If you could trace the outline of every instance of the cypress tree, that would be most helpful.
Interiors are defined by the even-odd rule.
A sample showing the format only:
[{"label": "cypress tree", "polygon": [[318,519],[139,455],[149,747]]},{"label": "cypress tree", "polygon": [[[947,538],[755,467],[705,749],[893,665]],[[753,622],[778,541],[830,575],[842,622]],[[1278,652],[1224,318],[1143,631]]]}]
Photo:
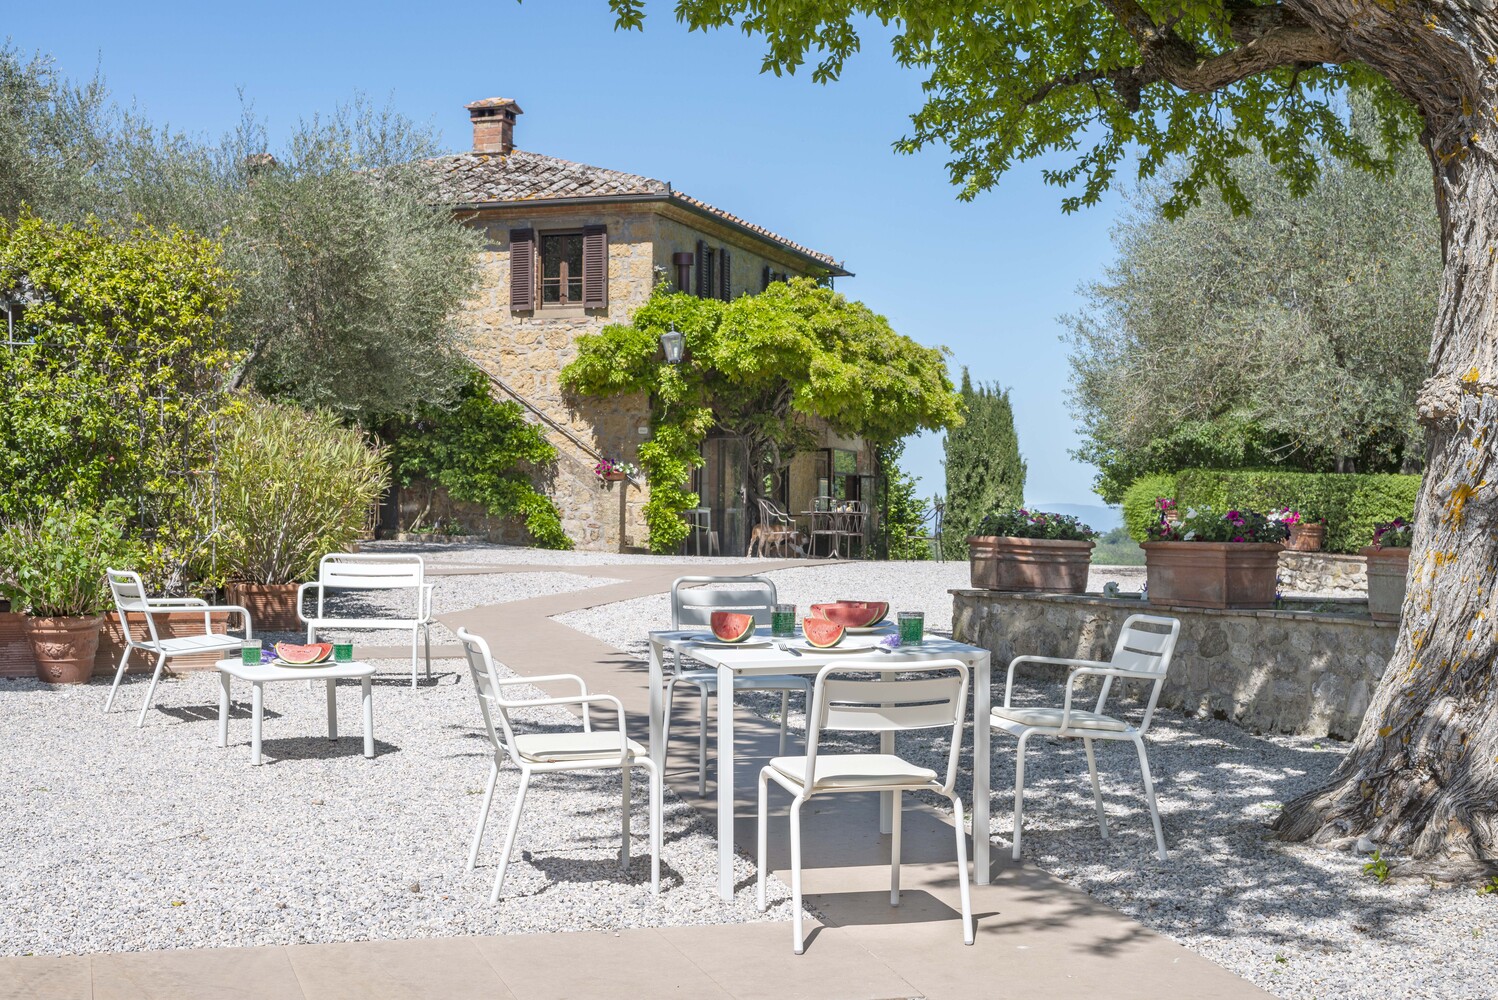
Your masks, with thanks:
[{"label": "cypress tree", "polygon": [[1008,390],[996,385],[973,384],[968,371],[964,368],[960,391],[965,417],[964,425],[947,432],[945,441],[946,507],[943,525],[944,536],[957,542],[953,550],[960,550],[960,539],[972,534],[977,522],[989,511],[1017,506],[1023,503],[1026,465],[1021,456]]}]

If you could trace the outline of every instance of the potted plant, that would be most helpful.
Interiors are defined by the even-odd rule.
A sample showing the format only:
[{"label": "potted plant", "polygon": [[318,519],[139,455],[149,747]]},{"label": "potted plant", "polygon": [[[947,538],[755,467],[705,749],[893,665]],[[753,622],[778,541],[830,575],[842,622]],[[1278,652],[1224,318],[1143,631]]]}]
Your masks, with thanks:
[{"label": "potted plant", "polygon": [[594,472],[600,481],[600,487],[606,489],[611,488],[613,483],[629,480],[639,474],[639,468],[631,463],[602,459],[594,467]]},{"label": "potted plant", "polygon": [[1407,585],[1408,565],[1413,534],[1413,523],[1402,518],[1396,518],[1391,522],[1375,524],[1373,544],[1359,551],[1366,559],[1369,613],[1374,619],[1384,621],[1399,621]]},{"label": "potted plant", "polygon": [[216,467],[219,481],[219,519],[224,531],[217,558],[230,603],[246,607],[256,628],[267,632],[301,630],[296,603],[298,583],[314,578],[321,555],[348,550],[363,534],[371,507],[388,482],[384,451],[371,447],[360,432],[345,426],[330,414],[262,400],[250,400],[226,432]]},{"label": "potted plant", "polygon": [[1278,555],[1288,531],[1283,522],[1261,513],[1232,509],[1224,514],[1205,508],[1188,510],[1177,525],[1162,519],[1148,531],[1151,540],[1143,544],[1146,555],[1147,591],[1151,603],[1192,607],[1225,608],[1269,608],[1276,602]]},{"label": "potted plant", "polygon": [[1286,507],[1270,515],[1270,519],[1279,521],[1287,527],[1288,537],[1286,548],[1291,551],[1310,552],[1321,551],[1326,529],[1324,519]]},{"label": "potted plant", "polygon": [[979,522],[974,536],[968,537],[971,587],[983,589],[1026,592],[1083,593],[1086,588],[1095,531],[1070,515],[1016,508],[988,513]]},{"label": "potted plant", "polygon": [[129,562],[134,548],[125,537],[121,522],[110,514],[58,505],[35,517],[11,522],[0,535],[0,563],[5,572],[0,588],[15,610],[23,615],[22,626],[35,662],[38,679],[49,683],[84,684],[91,678],[105,612],[112,604],[104,572],[112,564]]}]

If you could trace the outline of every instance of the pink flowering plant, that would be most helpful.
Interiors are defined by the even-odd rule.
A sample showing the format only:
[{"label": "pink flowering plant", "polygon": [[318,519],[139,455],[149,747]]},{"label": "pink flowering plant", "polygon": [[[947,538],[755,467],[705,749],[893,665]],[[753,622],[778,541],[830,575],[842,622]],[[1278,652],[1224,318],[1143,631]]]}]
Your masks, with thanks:
[{"label": "pink flowering plant", "polygon": [[1151,541],[1185,541],[1251,543],[1267,543],[1282,542],[1289,536],[1288,524],[1270,514],[1234,509],[1222,514],[1210,508],[1196,509],[1186,510],[1179,523],[1171,523],[1162,516],[1159,522],[1148,530]]},{"label": "pink flowering plant", "polygon": [[1412,544],[1414,527],[1412,523],[1402,518],[1395,518],[1392,522],[1374,524],[1373,548],[1377,549],[1388,548],[1409,548]]},{"label": "pink flowering plant", "polygon": [[609,477],[621,475],[632,478],[638,476],[640,471],[634,464],[607,459],[603,459],[594,465],[594,472],[601,484],[606,487],[609,485]]},{"label": "pink flowering plant", "polygon": [[1074,516],[1041,511],[1033,511],[1023,508],[993,511],[984,516],[976,527],[974,535],[1036,539],[1087,541],[1097,536],[1097,532]]}]

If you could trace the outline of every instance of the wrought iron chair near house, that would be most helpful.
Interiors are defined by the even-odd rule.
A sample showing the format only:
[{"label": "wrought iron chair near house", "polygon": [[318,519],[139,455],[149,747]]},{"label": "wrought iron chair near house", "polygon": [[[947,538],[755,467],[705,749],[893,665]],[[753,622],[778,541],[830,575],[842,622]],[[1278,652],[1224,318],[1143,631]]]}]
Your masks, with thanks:
[{"label": "wrought iron chair near house", "polygon": [[[520,769],[521,777],[489,902],[498,902],[514,847],[528,787],[534,774],[618,769],[622,782],[621,871],[628,869],[631,841],[631,772],[635,766],[646,769],[649,785],[648,803],[652,893],[659,894],[663,788],[660,774],[645,748],[627,736],[624,711],[617,697],[589,692],[585,682],[575,675],[565,674],[501,679],[486,641],[462,628],[456,633],[463,646],[493,754],[489,777],[468,857],[467,870],[475,868],[501,768],[508,759]],[[552,706],[574,706],[581,709],[580,728],[572,732],[516,733],[510,713],[515,710]],[[506,688],[555,684],[577,685],[577,695],[525,699],[506,696]],[[616,729],[593,730],[590,715],[592,707],[612,708],[616,719]]]},{"label": "wrought iron chair near house", "polygon": [[[911,671],[912,664],[855,663],[826,666],[817,674],[805,756],[773,758],[760,772],[757,825],[757,900],[760,911],[766,910],[767,818],[768,783],[772,781],[794,795],[790,811],[790,833],[793,910],[793,947],[796,954],[803,954],[800,809],[812,797],[834,793],[892,793],[890,906],[900,905],[902,793],[928,791],[945,796],[953,804],[958,876],[965,944],[974,944],[963,805],[954,789],[960,754],[969,675],[967,665],[956,659],[920,663],[920,677],[899,680],[895,675]],[[892,753],[820,753],[819,748],[823,732],[893,733],[950,727],[950,743],[944,775]]]},{"label": "wrought iron chair near house", "polygon": [[760,520],[753,530],[746,555],[752,555],[756,552],[763,558],[771,548],[782,557],[805,555],[805,549],[794,519],[772,501],[759,498]]},{"label": "wrought iron chair near house", "polygon": [[[674,580],[671,592],[672,630],[710,625],[713,611],[733,611],[754,616],[757,625],[769,624],[777,593],[774,583],[763,576],[722,577],[686,576]],[[686,669],[678,656],[665,686],[666,729],[664,738],[668,741],[674,691],[677,685],[689,685],[697,688],[700,702],[699,730],[699,795],[706,795],[707,747],[708,724],[707,717],[708,697],[717,691],[718,675],[715,669]],[[786,752],[789,692],[800,691],[810,704],[811,678],[797,675],[754,675],[735,677],[734,690],[779,691],[781,695],[779,753]]]},{"label": "wrought iron chair near house", "polygon": [[[1126,741],[1134,743],[1139,759],[1145,795],[1151,813],[1159,861],[1168,859],[1147,753],[1144,742],[1171,660],[1180,628],[1179,619],[1137,614],[1124,621],[1110,662],[1024,655],[1014,658],[1008,666],[1003,705],[991,709],[991,727],[1017,737],[1015,795],[1013,822],[1013,859],[1020,860],[1024,796],[1025,754],[1028,740],[1034,735],[1083,741],[1102,839],[1109,838],[1093,747],[1093,740]],[[1071,666],[1061,708],[1016,706],[1012,698],[1016,668],[1023,663]],[[1140,681],[1152,684],[1149,696],[1138,727],[1104,713],[1114,682]],[[1091,710],[1073,708],[1074,686],[1079,678],[1095,676],[1103,679],[1097,701]]]},{"label": "wrought iron chair near house", "polygon": [[[133,650],[157,659],[137,724],[141,728],[152,701],[162,670],[172,658],[204,653],[239,650],[243,643],[241,638],[213,631],[211,617],[214,612],[238,613],[241,617],[245,639],[253,638],[253,626],[247,609],[237,605],[211,605],[197,598],[149,598],[138,573],[126,570],[107,569],[106,574],[120,622],[125,645],[104,709],[109,712]],[[162,638],[156,617],[185,613],[202,614],[203,633]],[[136,616],[137,624],[132,628],[131,615]]]}]

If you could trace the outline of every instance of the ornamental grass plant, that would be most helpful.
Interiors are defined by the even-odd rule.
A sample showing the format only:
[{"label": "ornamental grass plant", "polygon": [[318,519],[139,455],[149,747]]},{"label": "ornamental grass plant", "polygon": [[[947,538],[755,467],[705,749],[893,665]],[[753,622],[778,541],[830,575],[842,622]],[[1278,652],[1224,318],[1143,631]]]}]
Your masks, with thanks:
[{"label": "ornamental grass plant", "polygon": [[384,451],[370,445],[361,431],[345,426],[330,414],[251,397],[227,431],[217,466],[219,485],[219,517],[224,533],[219,549],[219,571],[224,579],[264,584],[292,583],[313,577],[322,554],[347,550],[365,531],[373,504],[386,488],[389,474]]}]

